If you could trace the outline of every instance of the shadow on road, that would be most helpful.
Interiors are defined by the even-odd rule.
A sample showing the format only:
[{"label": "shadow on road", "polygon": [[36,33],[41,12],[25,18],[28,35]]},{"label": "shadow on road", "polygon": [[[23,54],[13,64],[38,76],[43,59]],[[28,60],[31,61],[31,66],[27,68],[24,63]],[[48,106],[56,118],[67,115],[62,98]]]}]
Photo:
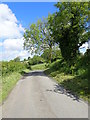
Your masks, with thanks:
[{"label": "shadow on road", "polygon": [[23,75],[23,79],[24,79],[29,76],[45,76],[45,75],[42,70],[40,71],[41,70],[37,71],[30,71],[32,72],[21,74]]},{"label": "shadow on road", "polygon": [[64,87],[58,84],[56,84],[55,83],[54,88],[53,90],[49,89],[45,90],[48,92],[54,92],[60,94],[64,94],[68,97],[73,98],[71,99],[75,100],[79,102],[80,101],[79,97],[70,91],[65,89]]},{"label": "shadow on road", "polygon": [[79,103],[79,97],[73,93],[69,90],[67,90],[63,87],[59,85],[55,85],[54,89],[55,87],[54,92],[67,95],[69,97],[74,99],[72,100],[77,100]]}]

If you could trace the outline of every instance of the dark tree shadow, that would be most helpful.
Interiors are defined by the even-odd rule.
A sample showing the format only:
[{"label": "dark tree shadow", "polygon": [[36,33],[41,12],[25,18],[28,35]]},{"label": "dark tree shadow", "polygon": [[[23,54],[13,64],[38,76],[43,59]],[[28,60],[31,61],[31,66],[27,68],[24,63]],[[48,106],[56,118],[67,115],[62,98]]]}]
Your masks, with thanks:
[{"label": "dark tree shadow", "polygon": [[[71,79],[64,80],[61,82],[59,83],[61,84],[54,85],[54,90],[52,91],[60,94],[64,94],[71,98],[73,98],[73,100],[77,100],[77,101],[81,100],[81,96],[83,96],[84,100],[87,99],[89,99],[90,93],[89,91],[88,80],[85,75],[80,75],[82,76],[77,76]],[[52,90],[47,90],[50,91]]]},{"label": "dark tree shadow", "polygon": [[24,79],[29,76],[45,76],[44,72],[42,71],[44,70],[35,70],[37,71],[32,71],[28,73],[23,72],[25,73],[21,73],[23,77],[23,79]]},{"label": "dark tree shadow", "polygon": [[75,94],[73,93],[69,90],[64,88],[63,86],[59,85],[55,85],[54,88],[54,92],[67,95],[69,97],[73,99],[73,100],[77,100],[79,103],[79,97]]},{"label": "dark tree shadow", "polygon": [[78,96],[73,93],[69,90],[64,88],[62,85],[56,84],[55,83],[54,88],[53,90],[49,89],[45,90],[48,92],[54,92],[60,94],[64,94],[68,97],[73,98],[71,99],[75,100],[79,102],[80,100]]},{"label": "dark tree shadow", "polygon": [[59,84],[65,87],[64,88],[70,91],[72,92],[70,93],[74,93],[74,95],[78,96],[79,99],[81,95],[82,97],[83,95],[83,97],[88,99],[88,98],[90,94],[89,90],[88,87],[89,89],[88,84],[88,80],[85,75],[82,75],[78,76],[73,77],[75,78],[65,80]]}]

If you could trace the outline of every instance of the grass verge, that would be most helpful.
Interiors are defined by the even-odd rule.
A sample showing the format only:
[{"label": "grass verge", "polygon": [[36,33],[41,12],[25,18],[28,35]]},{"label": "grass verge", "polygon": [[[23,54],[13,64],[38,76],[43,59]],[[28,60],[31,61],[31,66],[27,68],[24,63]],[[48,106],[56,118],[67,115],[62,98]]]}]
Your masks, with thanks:
[{"label": "grass verge", "polygon": [[[18,80],[21,80],[19,79],[23,76],[21,75],[25,75],[18,72],[14,72],[10,74],[2,77],[0,77],[0,104],[5,100],[10,92],[16,84]],[[22,71],[24,71],[24,73],[27,73],[31,70],[26,69]]]},{"label": "grass verge", "polygon": [[47,64],[45,63],[41,64],[39,64],[33,65],[31,66],[31,70],[45,70],[46,69],[45,65]]},{"label": "grass verge", "polygon": [[[82,100],[90,102],[90,94],[88,90],[88,79],[87,74],[84,74],[86,73],[81,71],[79,75],[73,74],[71,74],[66,71],[67,69],[69,70],[64,63],[64,68],[63,66],[63,61],[61,64],[61,61],[57,61],[53,63],[52,63],[46,71],[45,69],[45,74],[49,75],[48,76],[52,77],[57,81],[59,85],[61,85],[67,90],[71,91],[71,93],[73,93],[78,96],[78,97],[84,99]],[[65,68],[66,67],[66,70]]]}]

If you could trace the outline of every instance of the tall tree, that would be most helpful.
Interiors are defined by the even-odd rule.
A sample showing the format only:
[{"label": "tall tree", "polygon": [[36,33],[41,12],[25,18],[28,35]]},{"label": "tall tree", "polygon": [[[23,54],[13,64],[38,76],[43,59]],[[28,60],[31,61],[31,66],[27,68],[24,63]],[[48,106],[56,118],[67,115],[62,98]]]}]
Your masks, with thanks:
[{"label": "tall tree", "polygon": [[36,24],[32,24],[30,27],[30,29],[26,29],[25,33],[24,34],[24,49],[29,50],[27,51],[32,51],[33,54],[33,52],[38,53],[40,53],[44,51],[44,50],[48,48],[50,50],[49,55],[49,59],[51,62],[52,52],[52,46],[54,45],[53,38],[51,35],[51,31],[49,27],[50,26],[48,22],[48,18],[47,20],[46,18],[42,20],[38,20]]},{"label": "tall tree", "polygon": [[87,41],[88,41],[89,35],[88,37],[89,31],[86,29],[88,29],[87,25],[88,19],[89,16],[88,16],[90,12],[88,7],[89,3],[87,2],[64,2],[62,3],[58,2],[58,3],[54,5],[59,9],[58,12],[57,12],[53,15],[53,17],[54,15],[53,20],[51,16],[51,18],[52,20],[49,20],[49,22],[52,28],[52,31],[54,39],[58,44],[59,42],[59,44],[61,51],[62,55],[66,61],[73,61],[76,57],[78,53],[79,47],[84,43]]}]

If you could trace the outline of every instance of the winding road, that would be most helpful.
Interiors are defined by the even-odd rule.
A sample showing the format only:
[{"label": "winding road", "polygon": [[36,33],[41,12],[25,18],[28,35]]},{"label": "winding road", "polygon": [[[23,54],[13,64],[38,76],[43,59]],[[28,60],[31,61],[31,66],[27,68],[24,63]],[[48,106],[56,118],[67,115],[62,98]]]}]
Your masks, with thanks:
[{"label": "winding road", "polygon": [[55,81],[45,75],[43,71],[34,71],[29,73],[20,80],[19,80],[14,88],[9,95],[2,106],[2,117],[5,118],[88,118],[88,105],[84,102],[80,100],[76,97],[72,95],[63,88],[59,86],[58,85]]}]

